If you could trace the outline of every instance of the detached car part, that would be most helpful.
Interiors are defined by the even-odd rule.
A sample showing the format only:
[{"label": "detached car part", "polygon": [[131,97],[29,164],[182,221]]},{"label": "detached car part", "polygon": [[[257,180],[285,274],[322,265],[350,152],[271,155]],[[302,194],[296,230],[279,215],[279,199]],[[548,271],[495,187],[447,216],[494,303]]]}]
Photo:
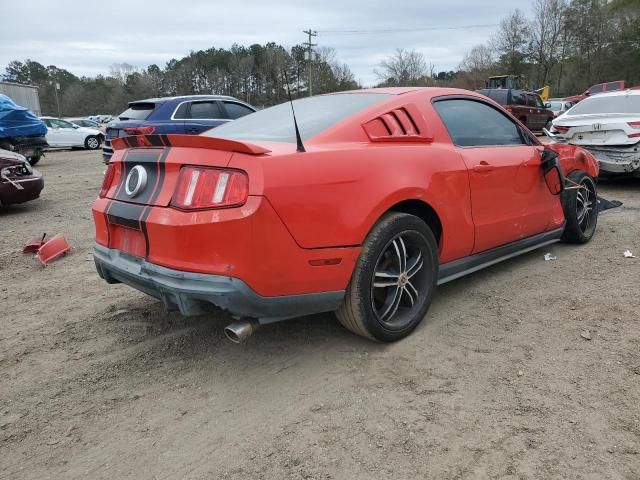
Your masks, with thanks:
[{"label": "detached car part", "polygon": [[44,267],[61,256],[71,251],[71,247],[67,242],[63,235],[59,234],[53,237],[42,245],[38,250],[36,255]]}]

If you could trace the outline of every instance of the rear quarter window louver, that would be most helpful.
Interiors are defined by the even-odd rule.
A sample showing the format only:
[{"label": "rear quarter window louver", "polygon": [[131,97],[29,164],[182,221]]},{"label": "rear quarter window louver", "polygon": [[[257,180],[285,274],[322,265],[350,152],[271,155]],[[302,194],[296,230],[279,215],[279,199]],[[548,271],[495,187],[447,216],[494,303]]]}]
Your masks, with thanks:
[{"label": "rear quarter window louver", "polygon": [[422,116],[415,106],[404,106],[390,111],[379,116],[363,124],[363,127],[367,135],[372,142],[430,142],[432,137]]}]

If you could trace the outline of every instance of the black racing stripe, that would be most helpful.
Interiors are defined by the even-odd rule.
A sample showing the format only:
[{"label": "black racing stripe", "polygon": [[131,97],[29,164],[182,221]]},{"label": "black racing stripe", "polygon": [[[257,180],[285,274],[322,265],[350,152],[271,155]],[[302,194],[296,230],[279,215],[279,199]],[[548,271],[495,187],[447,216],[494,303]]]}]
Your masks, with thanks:
[{"label": "black racing stripe", "polygon": [[146,251],[145,258],[147,258],[149,254],[150,246],[146,223],[151,211],[157,200],[163,188],[165,176],[165,161],[171,148],[165,148],[162,154],[157,161],[157,184],[152,192],[149,204],[141,214],[140,221],[141,229],[145,237],[146,247]]},{"label": "black racing stripe", "polygon": [[171,142],[168,136],[166,135],[161,135],[162,138],[165,143],[166,146],[172,146]]},{"label": "black racing stripe", "polygon": [[[109,199],[107,206],[105,210],[105,214],[107,226],[107,245],[110,246],[111,244],[111,234],[109,226],[110,225],[109,218],[109,213],[113,203],[114,203],[113,199]],[[123,185],[127,178],[122,176],[124,175],[120,175],[119,182],[114,196],[117,197],[118,194]],[[123,165],[127,158],[128,152],[129,151],[125,151],[123,157],[122,161]]]},{"label": "black racing stripe", "polygon": [[112,207],[107,217],[110,224],[119,225],[141,231],[140,218],[145,206],[120,202],[113,202]]},{"label": "black racing stripe", "polygon": [[[143,204],[148,204],[152,201],[151,197],[153,188],[157,181],[158,171],[157,163],[164,150],[159,148],[151,148],[149,149],[132,149],[124,162],[123,181],[115,196],[117,200],[134,203]],[[127,195],[124,187],[127,178],[132,169],[137,165],[141,165],[145,168],[147,175],[147,181],[145,189],[139,194],[132,198]]]},{"label": "black racing stripe", "polygon": [[163,142],[162,137],[159,135],[149,135],[145,138],[154,146],[158,147],[166,146]]}]

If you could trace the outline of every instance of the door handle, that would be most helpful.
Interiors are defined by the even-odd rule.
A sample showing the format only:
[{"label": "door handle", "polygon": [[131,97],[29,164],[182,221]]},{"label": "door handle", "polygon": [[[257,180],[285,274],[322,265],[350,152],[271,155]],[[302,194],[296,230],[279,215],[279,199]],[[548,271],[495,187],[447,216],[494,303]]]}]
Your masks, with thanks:
[{"label": "door handle", "polygon": [[482,161],[481,160],[480,164],[476,165],[473,166],[473,171],[480,173],[486,173],[491,171],[495,168],[494,167],[486,162]]}]

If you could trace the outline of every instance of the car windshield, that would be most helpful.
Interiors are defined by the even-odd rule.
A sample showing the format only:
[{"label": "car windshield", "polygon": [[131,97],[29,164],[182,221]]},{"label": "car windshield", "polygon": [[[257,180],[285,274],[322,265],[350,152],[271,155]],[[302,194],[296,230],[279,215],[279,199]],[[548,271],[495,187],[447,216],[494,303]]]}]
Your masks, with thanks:
[{"label": "car windshield", "polygon": [[549,102],[549,109],[555,112],[558,112],[562,110],[562,102],[555,102],[551,101],[553,102]]},{"label": "car windshield", "polygon": [[[293,104],[299,129],[303,141],[313,137],[322,131],[353,114],[377,103],[388,99],[391,95],[378,93],[345,93],[319,96],[295,100]],[[296,143],[295,133],[290,102],[282,104],[256,112],[202,134],[206,136],[230,139],[259,141],[259,140]]]},{"label": "car windshield", "polygon": [[121,120],[143,120],[147,118],[155,108],[155,103],[138,103],[128,106],[130,107],[117,117]]},{"label": "car windshield", "polygon": [[603,114],[638,114],[640,111],[640,95],[617,95],[613,96],[600,96],[588,98],[578,103],[567,112],[568,115]]}]

